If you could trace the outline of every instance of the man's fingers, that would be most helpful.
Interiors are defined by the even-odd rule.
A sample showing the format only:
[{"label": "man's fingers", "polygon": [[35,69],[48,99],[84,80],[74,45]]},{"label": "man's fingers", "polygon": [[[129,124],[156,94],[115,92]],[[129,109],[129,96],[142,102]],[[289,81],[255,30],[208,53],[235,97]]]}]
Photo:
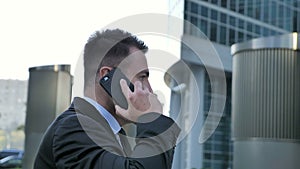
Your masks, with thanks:
[{"label": "man's fingers", "polygon": [[125,80],[123,79],[121,79],[120,82],[121,89],[126,99],[130,96],[129,95],[131,92]]},{"label": "man's fingers", "polygon": [[136,92],[138,90],[143,90],[142,83],[140,81],[136,81],[134,84]]},{"label": "man's fingers", "polygon": [[126,118],[126,110],[117,105],[115,105],[115,107],[117,115],[119,115],[123,117],[124,118]]}]

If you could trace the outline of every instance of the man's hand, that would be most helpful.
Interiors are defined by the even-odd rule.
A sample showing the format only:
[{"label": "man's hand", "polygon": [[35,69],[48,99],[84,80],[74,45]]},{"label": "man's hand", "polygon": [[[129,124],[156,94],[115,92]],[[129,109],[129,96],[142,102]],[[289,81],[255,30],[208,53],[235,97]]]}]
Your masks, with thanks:
[{"label": "man's hand", "polygon": [[124,95],[128,103],[128,109],[126,110],[117,105],[116,106],[116,113],[126,119],[135,122],[137,121],[138,117],[144,114],[152,112],[161,113],[162,113],[162,106],[158,99],[156,95],[150,92],[148,88],[143,88],[142,86],[142,82],[138,81],[134,83],[134,92],[131,91],[128,87],[125,80],[122,79],[120,82],[121,88]]}]

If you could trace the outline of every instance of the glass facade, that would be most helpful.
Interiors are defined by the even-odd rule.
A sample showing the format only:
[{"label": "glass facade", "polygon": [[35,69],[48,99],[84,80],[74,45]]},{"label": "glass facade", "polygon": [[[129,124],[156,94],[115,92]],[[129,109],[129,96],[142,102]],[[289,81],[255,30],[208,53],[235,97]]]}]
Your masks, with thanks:
[{"label": "glass facade", "polygon": [[[284,34],[291,32],[300,32],[300,0],[184,0],[184,19],[190,22],[205,34],[211,41],[228,46],[240,42],[255,38]],[[216,101],[220,98],[226,97],[226,104],[225,109],[222,115],[221,120],[213,134],[203,145],[202,160],[202,169],[233,169],[233,143],[231,140],[231,74],[229,71],[227,78],[227,96],[219,96],[221,95],[211,93],[211,86],[219,84],[211,84],[207,75],[206,74],[204,85],[204,120],[205,120],[209,111],[211,102],[212,100]],[[201,38],[201,35],[196,31],[188,26],[184,27],[184,34],[195,36]],[[215,116],[219,116],[217,112]],[[212,129],[214,125],[212,121]]]},{"label": "glass facade", "polygon": [[[203,169],[227,169],[232,168],[233,154],[233,143],[231,140],[231,77],[228,73],[228,77],[226,78],[227,86],[227,96],[216,94],[212,94],[211,89],[213,85],[218,86],[218,80],[215,80],[214,84],[210,83],[210,81],[207,73],[205,76],[205,80],[204,85],[205,83],[204,91],[205,89],[204,98],[204,118],[206,120],[210,107],[213,114],[213,106],[211,109],[211,100],[217,101],[226,97],[226,101],[225,108],[218,126],[211,137],[203,144]],[[211,122],[212,128],[216,125],[215,122]],[[215,116],[219,116],[219,113],[216,113]],[[211,77],[217,79],[218,77]]]},{"label": "glass facade", "polygon": [[[185,0],[184,19],[190,22],[196,26],[212,41],[229,46],[235,43],[259,37],[277,35],[292,32],[300,32],[300,0]],[[183,33],[198,36],[198,35],[190,30],[186,29],[185,29]]]}]

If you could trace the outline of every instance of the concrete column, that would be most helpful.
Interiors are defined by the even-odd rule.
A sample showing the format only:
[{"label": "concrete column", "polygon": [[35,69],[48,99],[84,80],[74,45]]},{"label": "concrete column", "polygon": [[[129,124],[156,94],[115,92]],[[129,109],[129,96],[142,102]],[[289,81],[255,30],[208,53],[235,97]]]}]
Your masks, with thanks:
[{"label": "concrete column", "polygon": [[51,65],[49,66],[45,66],[35,67],[29,68],[30,75],[29,79],[28,88],[27,109],[26,113],[25,136],[25,151],[23,163],[23,169],[32,169],[37,150],[44,133],[49,125],[56,117],[60,113],[67,109],[70,103],[71,97],[71,90],[72,78],[70,74],[70,65]]},{"label": "concrete column", "polygon": [[233,58],[232,107],[233,134],[234,144],[234,168],[239,169],[264,169],[268,168],[277,169],[297,169],[300,165],[300,105],[299,101],[300,97],[300,44],[299,46],[300,36],[296,33],[291,34],[257,39],[242,43],[235,44],[231,47]]}]

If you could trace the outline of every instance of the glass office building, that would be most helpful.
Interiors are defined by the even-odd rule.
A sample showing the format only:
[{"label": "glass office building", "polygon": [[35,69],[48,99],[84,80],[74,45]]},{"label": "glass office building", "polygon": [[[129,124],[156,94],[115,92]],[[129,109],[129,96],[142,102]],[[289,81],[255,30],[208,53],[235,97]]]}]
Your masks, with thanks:
[{"label": "glass office building", "polygon": [[[235,43],[246,41],[254,38],[285,34],[292,32],[300,32],[300,0],[196,0],[170,1],[170,15],[181,16],[187,21],[196,26],[211,41],[219,55],[220,59],[223,63],[224,67],[220,68],[214,65],[205,65],[200,61],[198,62],[192,59],[193,55],[189,48],[182,44],[181,51],[181,59],[185,61],[194,71],[193,72],[200,80],[196,81],[202,90],[200,93],[200,108],[196,122],[190,133],[177,147],[173,167],[175,169],[233,169],[233,143],[231,139],[231,92],[232,58],[230,51],[230,46]],[[203,143],[199,143],[199,134],[201,131],[201,125],[208,120],[207,115],[210,109],[211,101],[217,101],[222,97],[226,98],[225,108],[221,114],[221,118],[218,126],[210,137]],[[220,85],[216,81],[212,83],[211,78],[218,79],[218,76],[208,76],[207,69],[212,69],[224,71],[226,75],[226,86],[227,92],[226,96],[220,96],[216,93],[212,93],[211,88],[214,85]],[[189,40],[199,45],[198,53],[205,54],[203,46],[203,34],[193,28],[188,24],[184,24],[183,37],[185,41]],[[172,92],[171,105],[178,105],[178,101],[176,94]],[[190,94],[186,98],[192,97],[192,92],[186,92]],[[187,113],[183,118],[189,118]],[[193,91],[193,89],[187,89],[187,91]],[[217,112],[215,117],[220,116]],[[210,124],[214,126],[214,121]]]},{"label": "glass office building", "polygon": [[[242,42],[253,38],[269,36],[283,34],[291,32],[300,32],[300,0],[186,0],[184,7],[184,19],[189,21],[200,29],[211,41],[226,45],[232,45],[233,43]],[[184,33],[196,36],[195,32],[185,29]]]},{"label": "glass office building", "polygon": [[[227,75],[226,81],[227,85],[226,89],[228,93],[226,97],[226,101],[224,111],[222,116],[218,124],[215,124],[219,126],[213,131],[213,135],[203,144],[203,168],[207,169],[211,168],[215,169],[216,168],[224,169],[231,168],[232,164],[233,156],[233,144],[231,140],[231,75]],[[217,100],[219,96],[211,91],[212,85],[219,85],[211,83],[209,79],[207,74],[205,74],[204,89],[204,104],[203,108],[204,110],[204,114],[203,119],[207,119],[207,115],[208,115],[212,100]]]}]

